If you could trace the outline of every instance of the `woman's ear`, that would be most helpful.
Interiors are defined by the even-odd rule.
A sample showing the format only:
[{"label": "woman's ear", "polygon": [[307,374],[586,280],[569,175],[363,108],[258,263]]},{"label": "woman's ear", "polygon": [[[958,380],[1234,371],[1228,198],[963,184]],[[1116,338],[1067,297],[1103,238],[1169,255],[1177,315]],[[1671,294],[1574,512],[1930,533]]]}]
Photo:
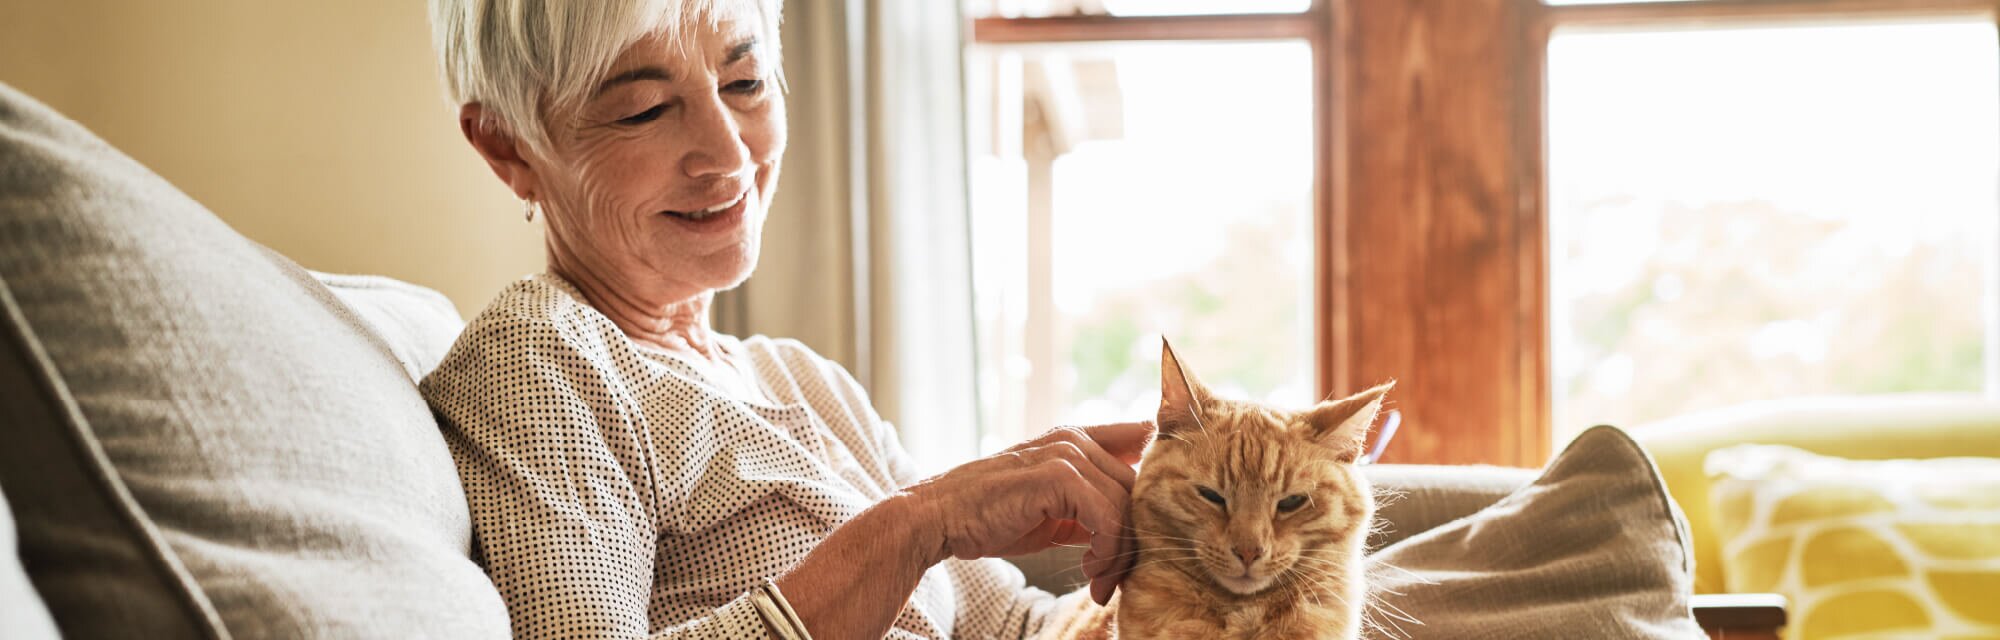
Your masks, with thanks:
[{"label": "woman's ear", "polygon": [[462,105],[459,116],[461,130],[470,144],[484,159],[497,176],[522,200],[532,199],[539,189],[537,173],[528,162],[524,147],[517,138],[501,126],[497,118],[477,102]]}]

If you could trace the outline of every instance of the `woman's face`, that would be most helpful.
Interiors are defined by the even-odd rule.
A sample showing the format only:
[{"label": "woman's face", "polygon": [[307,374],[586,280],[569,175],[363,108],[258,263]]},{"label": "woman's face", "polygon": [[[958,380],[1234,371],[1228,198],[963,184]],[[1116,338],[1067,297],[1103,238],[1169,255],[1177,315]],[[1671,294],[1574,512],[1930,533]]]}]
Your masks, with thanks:
[{"label": "woman's face", "polygon": [[713,25],[697,20],[686,33],[650,35],[623,52],[577,114],[549,118],[551,155],[536,172],[548,221],[551,258],[560,269],[587,271],[589,277],[623,288],[632,287],[680,298],[738,285],[756,265],[762,226],[777,179],[786,137],[785,107],[775,79],[776,65],[755,16],[723,16]]}]

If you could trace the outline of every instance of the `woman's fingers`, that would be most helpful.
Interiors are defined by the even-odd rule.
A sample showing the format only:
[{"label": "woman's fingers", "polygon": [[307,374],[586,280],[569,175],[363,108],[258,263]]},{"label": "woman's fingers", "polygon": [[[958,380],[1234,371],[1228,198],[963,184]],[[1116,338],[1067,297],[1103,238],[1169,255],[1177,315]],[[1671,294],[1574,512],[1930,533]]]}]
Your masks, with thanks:
[{"label": "woman's fingers", "polygon": [[1119,555],[1123,544],[1124,512],[1100,491],[1102,484],[1086,478],[1086,471],[1065,460],[1056,459],[1042,465],[1043,471],[1052,480],[1048,484],[1059,487],[1062,504],[1043,514],[1045,519],[1072,519],[1091,531],[1090,549],[1084,556],[1083,568],[1085,575],[1093,577],[1109,572]]},{"label": "woman's fingers", "polygon": [[1053,546],[1071,546],[1087,544],[1090,540],[1091,532],[1075,521],[1068,519],[1047,519],[1032,530],[1000,548],[994,555],[1009,557],[1037,552]]},{"label": "woman's fingers", "polygon": [[[1061,427],[1050,431],[1027,444],[1026,448],[1039,448],[1065,444],[1076,448],[1088,461],[1129,491],[1133,485],[1135,474],[1132,464],[1104,447],[1101,442],[1087,430],[1100,427],[1083,428]],[[1106,434],[1116,443],[1129,438],[1129,434],[1121,433]],[[1143,425],[1148,423],[1131,423]],[[1116,427],[1121,425],[1107,425]]]},{"label": "woman's fingers", "polygon": [[1029,457],[1040,461],[1052,458],[1063,460],[1071,465],[1103,495],[1122,510],[1129,498],[1134,474],[1131,468],[1118,462],[1086,439],[1080,444],[1065,440],[1060,440],[1025,452]]},{"label": "woman's fingers", "polygon": [[1151,421],[1120,423],[1086,427],[1079,429],[1106,452],[1129,465],[1138,463],[1147,446],[1155,439],[1157,428]]},{"label": "woman's fingers", "polygon": [[965,513],[970,519],[948,529],[942,541],[949,555],[965,558],[1026,553],[1057,544],[1089,543],[1081,567],[1092,582],[1093,599],[1103,604],[1133,565],[1127,522],[1130,495],[1135,473],[1131,466],[1155,435],[1151,423],[1137,422],[1090,427],[1058,429],[1002,453],[966,464],[911,488],[912,492],[938,505],[941,513]]},{"label": "woman's fingers", "polygon": [[1116,588],[1122,581],[1123,576],[1104,575],[1092,578],[1089,586],[1093,601],[1100,605],[1108,605]]}]

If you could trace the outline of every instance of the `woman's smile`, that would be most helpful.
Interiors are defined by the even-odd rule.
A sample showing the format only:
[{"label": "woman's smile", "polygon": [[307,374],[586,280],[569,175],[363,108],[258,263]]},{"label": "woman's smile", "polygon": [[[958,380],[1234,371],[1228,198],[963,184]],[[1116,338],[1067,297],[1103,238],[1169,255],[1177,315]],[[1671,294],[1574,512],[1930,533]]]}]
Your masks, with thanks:
[{"label": "woman's smile", "polygon": [[685,219],[697,221],[707,219],[720,213],[724,213],[730,209],[734,209],[744,202],[749,191],[745,190],[738,193],[730,199],[706,207],[684,211],[669,210],[664,212],[669,215]]},{"label": "woman's smile", "polygon": [[703,208],[691,211],[678,211],[668,210],[660,212],[664,217],[670,220],[683,230],[704,235],[733,231],[740,227],[746,218],[747,211],[756,199],[753,195],[754,189],[745,189],[729,200]]}]

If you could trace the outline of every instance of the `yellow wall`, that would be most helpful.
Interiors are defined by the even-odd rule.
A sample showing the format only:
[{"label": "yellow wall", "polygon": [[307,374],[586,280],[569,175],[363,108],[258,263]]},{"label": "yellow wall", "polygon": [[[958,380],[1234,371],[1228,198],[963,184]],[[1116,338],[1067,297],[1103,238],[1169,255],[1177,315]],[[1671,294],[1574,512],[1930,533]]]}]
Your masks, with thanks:
[{"label": "yellow wall", "polygon": [[442,290],[469,316],[507,281],[542,268],[539,227],[522,222],[520,205],[462,140],[436,75],[424,0],[360,0],[329,2],[246,0],[0,0],[0,79],[81,122],[200,201],[242,233],[315,270],[388,275]]}]

